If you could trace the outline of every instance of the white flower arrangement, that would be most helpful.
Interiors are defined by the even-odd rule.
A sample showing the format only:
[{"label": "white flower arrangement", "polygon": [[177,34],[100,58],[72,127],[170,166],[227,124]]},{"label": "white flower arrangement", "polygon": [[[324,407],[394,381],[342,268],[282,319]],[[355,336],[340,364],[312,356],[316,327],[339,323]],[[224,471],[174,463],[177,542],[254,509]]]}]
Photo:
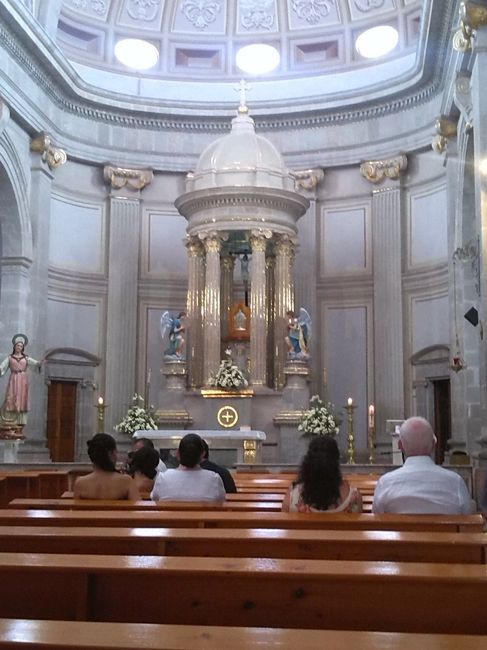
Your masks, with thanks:
[{"label": "white flower arrangement", "polygon": [[128,409],[127,413],[120,423],[115,426],[116,431],[132,435],[136,430],[157,429],[157,426],[150,412],[147,411],[144,407],[139,405],[140,402],[144,403],[144,398],[138,394],[134,394],[132,401],[132,406]]},{"label": "white flower arrangement", "polygon": [[339,423],[336,417],[333,413],[333,407],[331,403],[324,403],[318,395],[313,395],[310,399],[310,408],[303,412],[303,416],[298,426],[298,431],[302,431],[304,435],[317,435],[336,434]]},{"label": "white flower arrangement", "polygon": [[215,376],[210,377],[209,384],[211,386],[226,389],[237,389],[248,386],[248,382],[240,369],[233,362],[231,358],[228,358],[221,361],[219,368]]}]

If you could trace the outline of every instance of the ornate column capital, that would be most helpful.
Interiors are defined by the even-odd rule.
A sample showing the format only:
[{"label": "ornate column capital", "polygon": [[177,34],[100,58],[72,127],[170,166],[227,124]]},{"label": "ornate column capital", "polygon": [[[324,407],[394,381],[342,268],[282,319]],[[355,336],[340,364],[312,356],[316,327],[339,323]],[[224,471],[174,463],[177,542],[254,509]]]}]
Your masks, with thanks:
[{"label": "ornate column capital", "polygon": [[317,167],[319,168],[315,168],[304,170],[299,170],[292,172],[295,180],[295,190],[297,191],[301,190],[314,191],[320,185],[324,178],[324,169]]},{"label": "ornate column capital", "polygon": [[372,183],[380,183],[386,178],[397,180],[402,172],[406,170],[408,162],[406,154],[400,154],[392,158],[381,160],[367,161],[361,164],[360,169],[362,176]]},{"label": "ornate column capital", "polygon": [[64,150],[53,145],[50,135],[44,132],[41,132],[32,139],[30,145],[30,151],[41,154],[41,159],[52,169],[56,168],[64,164],[67,159],[67,155]]},{"label": "ornate column capital", "polygon": [[433,139],[432,144],[433,150],[440,154],[444,153],[448,146],[448,140],[457,136],[457,123],[447,116],[441,115],[435,120],[435,127],[437,134]]},{"label": "ornate column capital", "polygon": [[272,234],[270,230],[251,230],[250,240],[252,251],[256,251],[265,252],[267,245],[267,241],[271,238]]},{"label": "ornate column capital", "polygon": [[219,253],[221,249],[222,245],[223,238],[220,233],[214,232],[203,233],[199,233],[199,236],[202,241],[206,253]]},{"label": "ornate column capital", "polygon": [[203,248],[202,243],[198,238],[194,237],[187,237],[184,243],[187,248],[188,256],[193,257],[202,257],[204,252]]},{"label": "ornate column capital", "polygon": [[103,172],[103,177],[106,183],[109,184],[112,189],[120,189],[124,187],[136,191],[141,190],[147,185],[151,183],[153,179],[153,171],[149,169],[142,170],[138,169],[131,169],[109,165],[105,165]]},{"label": "ornate column capital", "polygon": [[468,0],[464,0],[460,5],[459,13],[460,17],[460,25],[453,38],[453,47],[456,51],[464,53],[472,50],[472,39],[474,38],[476,30],[487,25],[487,6]]},{"label": "ornate column capital", "polygon": [[292,238],[287,235],[277,235],[275,242],[275,249],[276,255],[282,256],[286,256],[293,257],[295,250],[295,242]]},{"label": "ornate column capital", "polygon": [[229,272],[234,270],[235,264],[235,260],[232,256],[227,254],[228,255],[224,255],[221,259],[221,264],[224,270],[229,271]]}]

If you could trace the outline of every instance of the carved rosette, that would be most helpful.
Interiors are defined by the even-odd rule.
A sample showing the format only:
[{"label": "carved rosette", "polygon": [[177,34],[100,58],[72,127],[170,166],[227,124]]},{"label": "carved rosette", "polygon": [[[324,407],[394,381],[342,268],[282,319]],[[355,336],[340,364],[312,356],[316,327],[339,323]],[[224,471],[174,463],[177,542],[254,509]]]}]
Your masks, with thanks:
[{"label": "carved rosette", "polygon": [[143,170],[135,169],[131,169],[107,165],[104,167],[103,176],[105,181],[113,189],[120,189],[124,187],[136,191],[141,190],[153,181],[153,171],[149,169]]},{"label": "carved rosette", "polygon": [[41,159],[47,164],[50,169],[54,169],[64,164],[67,160],[67,153],[62,149],[54,146],[52,142],[51,137],[49,134],[42,132],[32,139],[30,145],[30,151],[41,154]]},{"label": "carved rosette", "polygon": [[397,180],[400,176],[401,173],[407,169],[407,155],[401,154],[392,158],[383,160],[367,161],[361,164],[360,169],[361,174],[369,181],[375,184],[382,182],[386,178],[393,180]]}]

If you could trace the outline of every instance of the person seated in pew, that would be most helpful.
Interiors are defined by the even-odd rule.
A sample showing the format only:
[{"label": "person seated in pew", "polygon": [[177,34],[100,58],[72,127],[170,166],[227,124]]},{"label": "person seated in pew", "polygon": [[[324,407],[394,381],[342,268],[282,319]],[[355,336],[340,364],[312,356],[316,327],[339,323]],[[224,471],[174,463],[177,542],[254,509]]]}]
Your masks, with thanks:
[{"label": "person seated in pew", "polygon": [[150,493],[153,488],[155,478],[158,472],[157,469],[160,458],[158,453],[154,448],[148,447],[142,447],[134,452],[131,459],[130,468],[130,473],[140,493]]},{"label": "person seated in pew", "polygon": [[206,441],[202,438],[202,442],[204,450],[204,457],[200,464],[201,468],[217,473],[221,478],[223,482],[226,493],[236,493],[237,489],[231,473],[225,468],[209,460],[209,447]]},{"label": "person seated in pew", "polygon": [[464,481],[458,474],[435,464],[432,457],[437,441],[432,428],[428,421],[421,417],[411,417],[403,423],[400,429],[398,445],[405,455],[405,462],[403,466],[380,477],[375,489],[372,507],[373,513],[422,514],[470,514],[474,512],[473,504]]},{"label": "person seated in pew", "polygon": [[180,464],[177,469],[169,469],[165,472],[157,475],[151,495],[153,501],[162,501],[166,500],[223,502],[225,498],[225,489],[221,478],[217,473],[202,468],[200,464],[204,456],[204,447],[201,437],[193,432],[184,436],[180,442],[177,454]]},{"label": "person seated in pew", "polygon": [[85,476],[78,477],[75,482],[73,492],[73,498],[90,499],[122,500],[120,499],[138,500],[140,495],[135,483],[129,475],[119,473],[116,469],[117,452],[115,440],[111,435],[104,433],[98,433],[87,442],[89,457],[93,464],[93,472]]},{"label": "person seated in pew", "polygon": [[338,446],[335,439],[329,435],[320,435],[313,437],[302,461],[297,481],[290,489],[283,502],[283,511],[298,512],[324,512],[328,513],[347,512],[362,512],[362,500],[359,491],[342,478],[340,467],[340,456]]},{"label": "person seated in pew", "polygon": [[[127,455],[127,460],[124,469],[125,473],[131,474],[131,464],[134,453],[141,449],[146,447],[151,449],[155,449],[153,441],[147,438],[132,438],[132,444],[131,451]],[[160,457],[158,452],[159,462],[158,460],[157,471],[159,472],[163,472],[167,470],[167,467]]]}]

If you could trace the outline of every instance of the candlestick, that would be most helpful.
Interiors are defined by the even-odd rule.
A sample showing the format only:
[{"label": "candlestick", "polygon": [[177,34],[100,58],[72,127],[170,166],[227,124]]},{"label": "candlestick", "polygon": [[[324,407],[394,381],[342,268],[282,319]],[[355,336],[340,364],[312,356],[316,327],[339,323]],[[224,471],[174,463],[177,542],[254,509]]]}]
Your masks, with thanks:
[{"label": "candlestick", "polygon": [[348,430],[347,443],[348,441],[347,452],[347,464],[355,464],[355,446],[353,422],[353,411],[357,407],[353,405],[353,401],[350,396],[347,401],[347,405],[344,407],[347,412]]},{"label": "candlestick", "polygon": [[368,440],[369,462],[370,464],[374,463],[375,459],[375,408],[373,404],[370,404],[368,412]]},{"label": "candlestick", "polygon": [[102,396],[99,396],[97,404],[95,406],[97,409],[97,433],[103,433],[105,428],[105,410],[107,407]]}]

